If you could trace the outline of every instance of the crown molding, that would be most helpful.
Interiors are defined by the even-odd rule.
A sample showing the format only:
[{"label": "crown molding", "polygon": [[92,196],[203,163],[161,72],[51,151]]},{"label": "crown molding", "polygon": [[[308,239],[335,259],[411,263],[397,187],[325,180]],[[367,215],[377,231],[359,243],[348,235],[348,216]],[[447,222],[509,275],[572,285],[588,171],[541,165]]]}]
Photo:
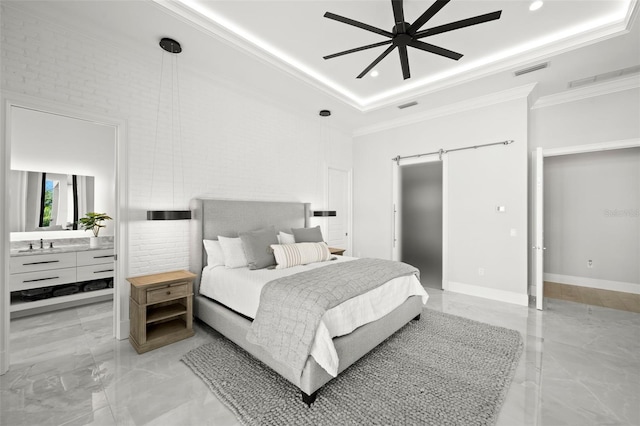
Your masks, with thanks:
[{"label": "crown molding", "polygon": [[302,81],[316,89],[335,98],[356,109],[361,110],[361,100],[347,89],[333,82],[327,82],[326,78],[311,70],[305,70],[285,60],[284,56],[277,56],[223,26],[201,12],[189,6],[180,0],[150,0],[165,9],[178,19],[196,29],[204,32],[217,40],[254,57],[264,63],[274,67]]},{"label": "crown molding", "polygon": [[541,41],[539,46],[519,46],[509,51],[501,52],[491,59],[469,64],[452,75],[446,74],[429,79],[417,80],[412,84],[406,85],[402,91],[392,90],[367,98],[360,97],[322,75],[314,70],[295,63],[295,59],[269,52],[252,41],[237,34],[220,23],[216,22],[202,10],[198,10],[197,5],[186,0],[152,0],[189,24],[212,35],[217,39],[248,53],[286,73],[339,100],[361,112],[369,112],[409,100],[487,76],[506,71],[519,66],[543,59],[627,33],[631,26],[638,9],[637,0],[631,0],[625,17],[615,22],[606,23],[591,29],[575,29],[575,34],[570,34],[556,41]]},{"label": "crown molding", "polygon": [[531,83],[525,85],[479,97],[473,98],[414,114],[401,118],[380,123],[372,126],[368,126],[357,129],[353,132],[353,137],[357,137],[379,132],[420,122],[489,106],[514,100],[528,97],[538,83]]},{"label": "crown molding", "polygon": [[635,89],[640,87],[640,74],[635,74],[630,76],[622,77],[612,80],[600,83],[596,83],[588,86],[577,88],[551,95],[540,97],[533,105],[530,109],[538,109],[595,97],[628,90]]}]

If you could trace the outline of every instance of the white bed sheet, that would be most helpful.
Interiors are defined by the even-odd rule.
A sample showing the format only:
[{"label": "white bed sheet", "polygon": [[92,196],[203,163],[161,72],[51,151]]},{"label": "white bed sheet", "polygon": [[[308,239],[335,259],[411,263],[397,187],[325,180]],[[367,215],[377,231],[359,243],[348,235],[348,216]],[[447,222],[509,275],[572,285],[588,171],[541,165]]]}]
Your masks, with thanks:
[{"label": "white bed sheet", "polygon": [[[428,295],[416,277],[412,275],[394,279],[371,291],[348,300],[326,312],[319,325],[311,351],[312,355],[318,364],[334,377],[337,375],[339,360],[331,338],[350,333],[360,326],[381,318],[402,304],[409,297],[415,295],[422,296],[423,303],[427,303]],[[303,271],[326,266],[335,262],[352,261],[356,258],[338,255],[336,260],[277,270],[273,269],[250,270],[246,268],[229,269],[222,266],[207,267],[203,269],[200,287],[200,293],[250,318],[254,318],[258,309],[262,287],[269,281]]]}]

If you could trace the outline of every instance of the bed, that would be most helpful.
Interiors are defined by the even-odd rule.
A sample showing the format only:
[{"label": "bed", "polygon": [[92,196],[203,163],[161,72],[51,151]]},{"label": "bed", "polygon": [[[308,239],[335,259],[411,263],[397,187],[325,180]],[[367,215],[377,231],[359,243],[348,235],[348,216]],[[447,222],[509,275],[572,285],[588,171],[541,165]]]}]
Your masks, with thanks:
[{"label": "bed", "polygon": [[[193,202],[191,257],[190,270],[198,274],[194,289],[194,315],[240,347],[264,363],[300,389],[303,401],[309,405],[313,403],[320,388],[410,321],[419,319],[427,293],[411,295],[381,318],[360,326],[348,334],[335,337],[331,340],[337,359],[335,370],[330,373],[323,361],[318,362],[313,354],[309,355],[300,374],[285,363],[271,355],[264,347],[250,342],[247,337],[252,325],[251,307],[243,313],[244,308],[229,309],[229,302],[223,303],[216,299],[225,299],[207,288],[211,275],[227,273],[207,265],[207,257],[203,247],[203,240],[217,240],[218,236],[235,237],[240,233],[273,226],[278,231],[288,232],[292,229],[309,227],[310,205],[306,203],[198,199]],[[330,263],[347,263],[350,259],[342,258]],[[202,294],[200,288],[203,276],[205,280]],[[269,271],[252,275],[268,275]]]}]

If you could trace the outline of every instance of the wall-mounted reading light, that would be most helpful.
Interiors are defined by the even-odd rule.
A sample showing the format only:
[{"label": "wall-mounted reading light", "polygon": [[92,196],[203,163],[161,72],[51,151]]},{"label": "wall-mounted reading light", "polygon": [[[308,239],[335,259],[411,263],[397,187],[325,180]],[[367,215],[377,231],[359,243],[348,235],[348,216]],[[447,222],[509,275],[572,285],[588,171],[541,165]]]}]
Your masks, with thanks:
[{"label": "wall-mounted reading light", "polygon": [[336,211],[331,211],[325,210],[327,211],[313,211],[312,214],[315,217],[332,217],[336,216]]},{"label": "wall-mounted reading light", "polygon": [[147,211],[147,220],[178,220],[191,219],[191,210],[159,210],[157,211]]}]

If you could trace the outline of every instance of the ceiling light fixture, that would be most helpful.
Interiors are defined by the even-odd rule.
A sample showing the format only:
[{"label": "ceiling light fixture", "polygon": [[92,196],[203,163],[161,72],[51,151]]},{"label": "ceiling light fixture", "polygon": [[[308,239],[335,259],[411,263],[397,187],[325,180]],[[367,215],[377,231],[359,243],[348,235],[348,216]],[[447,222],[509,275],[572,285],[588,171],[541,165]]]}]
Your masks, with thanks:
[{"label": "ceiling light fixture", "polygon": [[361,51],[388,45],[387,49],[363,70],[356,78],[360,79],[367,74],[392,51],[397,48],[399,54],[403,78],[405,80],[411,77],[408,54],[408,47],[424,51],[457,61],[464,55],[423,41],[421,40],[431,36],[472,26],[500,19],[502,11],[496,11],[428,28],[422,29],[450,0],[437,0],[412,23],[406,22],[404,12],[404,0],[392,0],[391,4],[395,26],[389,31],[346,17],[329,12],[324,13],[324,17],[333,20],[375,33],[387,38],[387,40],[355,48],[324,56],[326,60]]},{"label": "ceiling light fixture", "polygon": [[379,74],[380,73],[376,70],[373,70],[370,74],[370,76],[374,78],[378,76]]},{"label": "ceiling light fixture", "polygon": [[543,5],[544,4],[542,0],[535,0],[530,4],[529,9],[531,11],[535,11],[541,8]]},{"label": "ceiling light fixture", "polygon": [[319,114],[322,117],[327,117],[331,115],[331,111],[329,110],[324,109],[320,111]]},{"label": "ceiling light fixture", "polygon": [[[181,132],[179,82],[177,60],[177,56],[182,50],[180,43],[170,38],[162,38],[159,44],[162,49],[167,52],[174,55],[173,58],[171,82],[171,91],[170,95],[171,99],[170,118],[171,133],[170,140],[172,154],[174,147],[173,139],[174,133],[174,103],[177,103],[177,115],[178,147],[181,167],[183,175],[183,194],[184,192],[184,167],[182,159]],[[176,220],[191,219],[191,210],[172,210],[147,210],[147,220]],[[164,59],[165,55],[163,51],[162,57],[156,124],[155,144],[153,153],[151,187],[151,197],[153,197],[153,186],[155,179],[155,163],[158,139],[158,131],[162,89],[162,78],[164,66]],[[172,201],[175,206],[175,162],[173,159],[171,168],[172,178]],[[177,95],[174,100],[174,81],[176,81],[177,90],[175,91]]]}]

